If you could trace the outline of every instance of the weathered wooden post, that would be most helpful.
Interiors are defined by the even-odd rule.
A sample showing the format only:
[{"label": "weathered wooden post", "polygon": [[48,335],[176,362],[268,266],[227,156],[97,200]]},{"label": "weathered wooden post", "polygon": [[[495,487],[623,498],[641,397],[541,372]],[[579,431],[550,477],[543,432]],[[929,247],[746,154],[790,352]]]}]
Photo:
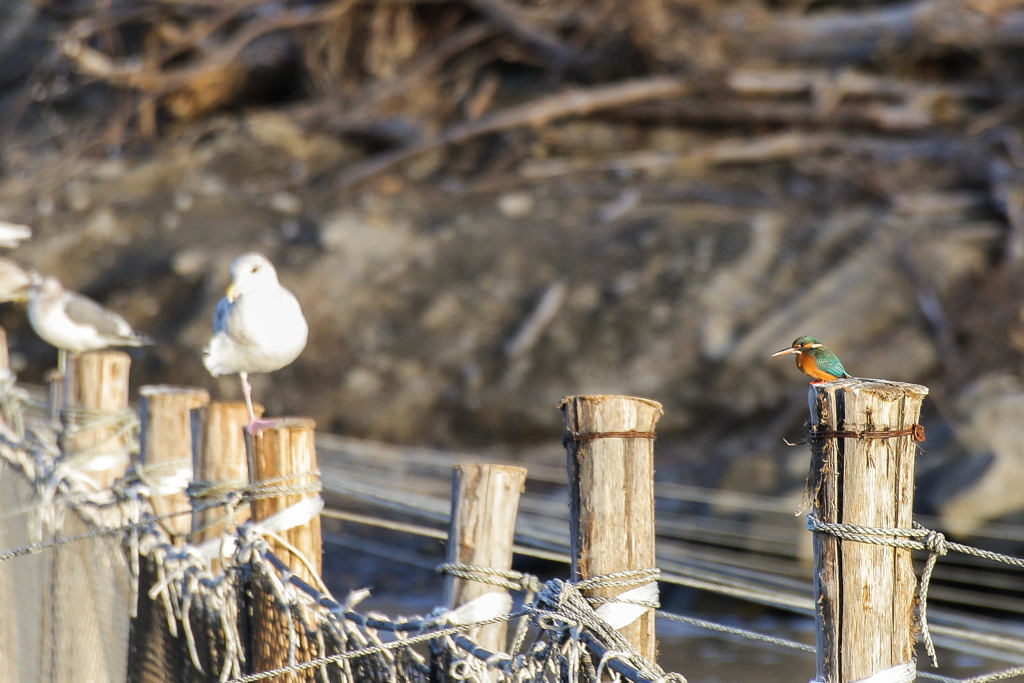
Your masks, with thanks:
[{"label": "weathered wooden post", "polygon": [[[452,491],[452,511],[447,552],[447,563],[471,565],[503,571],[509,571],[512,565],[515,525],[520,496],[524,489],[527,472],[524,468],[500,465],[462,464],[454,467]],[[505,588],[449,574],[446,579],[445,595],[448,608],[455,609],[481,596],[491,593],[508,593]],[[468,635],[480,646],[492,652],[504,652],[507,648],[507,623],[501,622],[482,627]]]},{"label": "weathered wooden post", "polygon": [[[810,495],[815,517],[822,522],[839,523],[878,528],[912,528],[916,436],[924,437],[917,423],[922,402],[928,391],[924,386],[876,380],[843,379],[812,385],[809,394],[812,415]],[[910,550],[839,539],[830,533],[814,533],[817,664],[817,680],[827,683],[849,683],[914,660],[914,600],[916,583]]]},{"label": "weathered wooden post", "polygon": [[7,336],[5,328],[0,327],[0,370],[9,371],[10,367],[9,352],[8,347]]},{"label": "weathered wooden post", "polygon": [[[209,395],[206,389],[160,385],[150,385],[140,388],[141,447],[136,470],[151,489],[150,501],[156,515],[188,511],[191,503],[184,491],[192,477],[191,409],[208,403]],[[138,580],[139,590],[137,612],[131,622],[128,656],[128,682],[133,683],[156,683],[160,681],[185,679],[190,662],[187,645],[181,633],[170,632],[163,603],[149,599],[148,591],[157,582],[159,574],[155,555],[141,557]],[[172,537],[183,537],[190,529],[190,518],[183,514],[160,523]]]},{"label": "weathered wooden post", "polygon": [[82,353],[69,356],[64,379],[64,405],[62,412],[63,431],[61,435],[62,461],[92,475],[101,489],[109,489],[114,480],[124,475],[130,462],[131,432],[136,428],[136,419],[128,407],[128,384],[131,359],[125,352],[105,350]]},{"label": "weathered wooden post", "polygon": [[[662,413],[662,406],[654,401],[636,397],[599,395],[568,397],[560,404],[565,417],[570,500],[570,526],[573,579],[580,580],[620,572],[655,568],[654,465],[653,454],[654,428]],[[620,631],[648,661],[654,662],[657,648],[654,610],[650,609]],[[600,587],[583,593],[588,597],[614,598],[631,587]]]},{"label": "weathered wooden post", "polygon": [[[319,478],[315,444],[315,421],[304,418],[282,418],[273,426],[246,438],[251,485],[259,487],[262,481],[271,488],[292,488],[296,491],[256,499],[251,502],[252,520],[258,523],[306,499],[316,497]],[[252,603],[252,670],[258,672],[286,665],[289,658],[289,620],[298,618],[279,605],[269,585],[257,575],[251,585]],[[287,564],[297,576],[314,586],[320,585],[318,577],[322,568],[322,542],[319,514],[311,519],[277,534],[285,543],[272,538],[266,539],[271,551]],[[293,625],[298,634],[296,661],[304,661],[319,656],[317,644],[306,637],[306,630],[299,621]],[[311,669],[286,679],[290,681],[315,681],[315,670]]]},{"label": "weathered wooden post", "polygon": [[[224,402],[214,401],[191,410],[191,426],[194,481],[201,487],[194,492],[194,507],[199,507],[223,492],[216,488],[239,489],[249,483],[249,470],[243,428],[250,420],[245,402]],[[194,512],[192,518],[192,541],[197,544],[220,537],[223,532],[228,513],[224,507],[214,507],[207,510]],[[235,522],[240,523],[249,519],[249,505],[241,505],[235,512]],[[256,403],[254,410],[258,416],[262,415],[263,407]]]},{"label": "weathered wooden post", "polygon": [[[23,415],[21,413],[19,401],[10,399],[14,396],[8,395],[5,400],[0,401],[0,417],[4,423],[0,426],[10,438],[19,439],[24,435]],[[10,367],[6,330],[0,326],[0,382],[13,386],[16,381],[16,377]]]},{"label": "weathered wooden post", "polygon": [[[157,516],[190,510],[190,500],[184,492],[193,475],[191,420],[190,410],[209,403],[209,394],[205,389],[162,385],[150,385],[140,388],[140,455],[136,468],[152,488],[150,501]],[[185,514],[163,521],[162,526],[173,536],[184,536],[191,530],[191,519]]]}]

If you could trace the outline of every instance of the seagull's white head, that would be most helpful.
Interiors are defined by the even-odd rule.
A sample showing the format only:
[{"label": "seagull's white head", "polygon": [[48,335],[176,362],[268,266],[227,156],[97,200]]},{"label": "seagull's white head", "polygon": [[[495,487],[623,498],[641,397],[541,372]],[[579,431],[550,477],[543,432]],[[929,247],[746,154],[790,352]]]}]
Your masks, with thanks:
[{"label": "seagull's white head", "polygon": [[50,276],[46,277],[42,277],[39,273],[33,271],[31,289],[32,293],[36,293],[48,296],[60,295],[65,290],[60,281],[55,277]]},{"label": "seagull's white head", "polygon": [[269,286],[277,285],[278,281],[277,274],[273,266],[266,257],[257,253],[249,253],[237,258],[231,267],[232,281],[227,290],[227,298],[232,303],[241,295]]}]

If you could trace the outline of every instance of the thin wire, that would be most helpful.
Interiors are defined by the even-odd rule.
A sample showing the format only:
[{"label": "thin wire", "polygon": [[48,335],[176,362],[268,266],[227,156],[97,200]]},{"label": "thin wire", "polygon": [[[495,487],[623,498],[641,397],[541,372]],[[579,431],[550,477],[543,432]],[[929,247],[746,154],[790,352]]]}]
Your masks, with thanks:
[{"label": "thin wire", "polygon": [[678,615],[660,610],[656,614],[662,618],[692,625],[705,629],[738,636],[751,640],[768,643],[791,649],[812,653],[816,653],[816,646],[805,644],[790,640],[771,636],[748,630],[695,618]]},{"label": "thin wire", "polygon": [[[372,516],[331,509],[325,509],[320,513],[324,517],[407,533],[415,535],[447,541],[448,537],[448,531],[420,525],[394,521]],[[513,548],[513,553],[566,564],[570,563],[571,559],[568,554],[515,544]]]},{"label": "thin wire", "polygon": [[77,535],[65,537],[43,542],[38,542],[0,552],[0,562],[22,556],[38,553],[44,550],[84,540],[111,535],[115,535],[122,532],[145,528],[153,524],[176,517],[186,515],[225,505],[225,502],[217,502],[201,508],[179,511],[156,516],[151,516],[137,522],[133,522],[114,527],[108,527],[97,529]]}]

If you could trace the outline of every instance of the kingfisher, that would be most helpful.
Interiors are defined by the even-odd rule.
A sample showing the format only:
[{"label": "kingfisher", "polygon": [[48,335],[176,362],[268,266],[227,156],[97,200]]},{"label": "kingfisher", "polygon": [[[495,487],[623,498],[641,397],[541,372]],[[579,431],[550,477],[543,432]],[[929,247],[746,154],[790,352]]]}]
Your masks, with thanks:
[{"label": "kingfisher", "polygon": [[805,374],[815,380],[812,384],[841,378],[851,378],[839,358],[820,342],[817,338],[810,336],[803,336],[796,339],[790,347],[773,354],[772,357],[793,353],[798,354],[796,360],[797,367]]}]

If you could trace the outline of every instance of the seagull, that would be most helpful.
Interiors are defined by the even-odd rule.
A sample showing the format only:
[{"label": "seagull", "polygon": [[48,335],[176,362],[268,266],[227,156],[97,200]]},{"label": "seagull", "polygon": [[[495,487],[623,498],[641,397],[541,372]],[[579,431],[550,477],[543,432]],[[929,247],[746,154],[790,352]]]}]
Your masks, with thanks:
[{"label": "seagull", "polygon": [[214,318],[213,335],[204,353],[204,364],[213,376],[238,373],[250,418],[247,429],[251,435],[274,424],[275,420],[255,418],[248,374],[273,372],[287,366],[299,356],[307,342],[308,326],[296,297],[280,284],[274,267],[266,257],[255,252],[239,256],[231,266],[232,280],[225,297],[220,300]]},{"label": "seagull", "polygon": [[57,278],[35,275],[29,295],[28,315],[32,327],[41,338],[59,349],[59,371],[64,372],[67,352],[75,353],[119,346],[140,346],[152,344],[152,340],[136,331],[119,315],[105,308],[93,300],[76,292],[66,290]]}]

